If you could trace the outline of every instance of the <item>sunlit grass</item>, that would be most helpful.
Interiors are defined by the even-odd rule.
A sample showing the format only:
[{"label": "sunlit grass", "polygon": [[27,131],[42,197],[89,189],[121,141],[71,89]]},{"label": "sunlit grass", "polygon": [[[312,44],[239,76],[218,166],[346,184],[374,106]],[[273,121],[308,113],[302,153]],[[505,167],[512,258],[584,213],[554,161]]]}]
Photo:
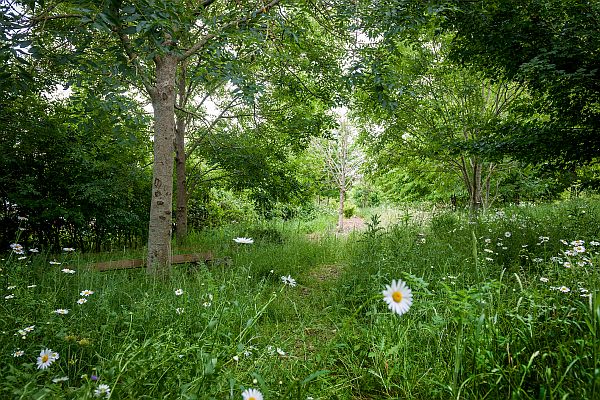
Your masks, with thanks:
[{"label": "sunlit grass", "polygon": [[[169,281],[156,280],[139,270],[97,272],[90,269],[91,256],[68,251],[61,254],[29,253],[24,258],[7,250],[1,263],[0,334],[0,398],[99,398],[129,398],[240,399],[254,388],[266,399],[452,398],[597,399],[600,393],[600,305],[598,300],[600,236],[600,206],[592,200],[551,205],[509,208],[485,215],[475,224],[459,213],[432,213],[428,222],[409,220],[383,228],[377,217],[370,219],[368,231],[347,236],[313,235],[308,221],[278,222],[249,225],[238,224],[194,234],[177,252],[212,251],[217,261],[204,265],[176,265]],[[413,300],[407,313],[398,315],[389,310],[381,292],[398,278],[407,283]],[[38,359],[45,348],[60,355],[46,366],[41,370]],[[138,257],[138,253],[117,253],[99,259]],[[252,238],[254,243],[235,243],[238,237]]]}]

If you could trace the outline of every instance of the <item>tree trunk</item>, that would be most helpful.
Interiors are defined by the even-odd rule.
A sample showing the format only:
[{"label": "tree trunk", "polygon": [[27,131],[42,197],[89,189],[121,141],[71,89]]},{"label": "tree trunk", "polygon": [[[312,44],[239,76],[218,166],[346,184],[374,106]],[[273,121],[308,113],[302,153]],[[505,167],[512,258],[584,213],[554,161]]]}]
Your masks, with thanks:
[{"label": "tree trunk", "polygon": [[482,189],[481,174],[482,164],[477,159],[473,159],[472,162],[473,173],[472,178],[472,188],[470,202],[470,210],[473,217],[477,215],[481,207],[482,201]]},{"label": "tree trunk", "polygon": [[[176,114],[176,121],[175,142],[176,162],[176,238],[178,244],[183,244],[187,238],[188,228],[187,208],[188,198],[186,176],[186,162],[185,139],[187,124],[187,117],[181,114]],[[178,91],[178,105],[181,110],[185,105],[185,99],[187,95],[186,90],[186,72],[185,65],[182,65]]]},{"label": "tree trunk", "polygon": [[175,93],[174,89],[177,63],[177,57],[173,55],[155,56],[156,74],[156,85],[150,92],[154,113],[154,158],[152,188],[152,198],[150,212],[148,246],[147,271],[148,273],[165,277],[170,274],[171,264],[172,205],[173,173],[173,158],[175,126]]},{"label": "tree trunk", "polygon": [[339,232],[343,232],[344,228],[344,211],[345,193],[345,189],[342,185],[342,187],[340,187],[339,206],[338,215],[338,230]]}]

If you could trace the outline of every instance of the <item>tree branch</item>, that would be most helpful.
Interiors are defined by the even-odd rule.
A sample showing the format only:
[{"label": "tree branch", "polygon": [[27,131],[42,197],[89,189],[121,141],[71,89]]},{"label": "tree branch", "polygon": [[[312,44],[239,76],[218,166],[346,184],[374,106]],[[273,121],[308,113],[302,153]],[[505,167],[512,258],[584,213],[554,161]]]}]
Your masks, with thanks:
[{"label": "tree branch", "polygon": [[[279,4],[281,0],[272,0],[272,1],[251,13],[251,16],[247,16],[234,21],[232,21],[224,25],[219,29],[220,33],[229,29],[235,26],[245,25],[254,19],[259,16],[267,13],[270,9]],[[179,59],[184,60],[195,54],[200,50],[212,39],[213,39],[219,35],[217,33],[213,33],[205,36],[199,41],[197,42],[181,55]],[[203,2],[207,2],[212,3],[210,0],[206,0]]]}]

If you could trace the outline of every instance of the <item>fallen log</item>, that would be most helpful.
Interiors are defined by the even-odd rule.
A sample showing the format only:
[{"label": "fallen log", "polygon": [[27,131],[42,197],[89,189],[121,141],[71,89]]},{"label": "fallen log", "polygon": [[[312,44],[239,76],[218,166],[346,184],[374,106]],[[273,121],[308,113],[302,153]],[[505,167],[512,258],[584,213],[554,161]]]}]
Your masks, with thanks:
[{"label": "fallen log", "polygon": [[[92,268],[98,271],[104,271],[120,269],[142,268],[146,263],[146,259],[128,259],[126,260],[116,260],[91,264]],[[207,262],[214,260],[212,252],[206,252],[204,253],[182,254],[173,255],[171,263],[176,264]]]}]

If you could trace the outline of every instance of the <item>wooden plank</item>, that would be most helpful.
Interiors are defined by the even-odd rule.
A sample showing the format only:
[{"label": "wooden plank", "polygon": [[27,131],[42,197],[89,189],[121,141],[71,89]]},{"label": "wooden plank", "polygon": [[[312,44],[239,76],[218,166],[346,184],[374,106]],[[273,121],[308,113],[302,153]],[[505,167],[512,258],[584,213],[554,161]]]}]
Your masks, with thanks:
[{"label": "wooden plank", "polygon": [[[143,267],[146,261],[145,259],[129,259],[125,260],[116,260],[91,264],[93,268],[98,271],[103,271],[121,269],[127,269]],[[172,264],[194,263],[210,261],[213,260],[213,256],[212,252],[206,252],[204,253],[180,254],[172,256]]]}]

